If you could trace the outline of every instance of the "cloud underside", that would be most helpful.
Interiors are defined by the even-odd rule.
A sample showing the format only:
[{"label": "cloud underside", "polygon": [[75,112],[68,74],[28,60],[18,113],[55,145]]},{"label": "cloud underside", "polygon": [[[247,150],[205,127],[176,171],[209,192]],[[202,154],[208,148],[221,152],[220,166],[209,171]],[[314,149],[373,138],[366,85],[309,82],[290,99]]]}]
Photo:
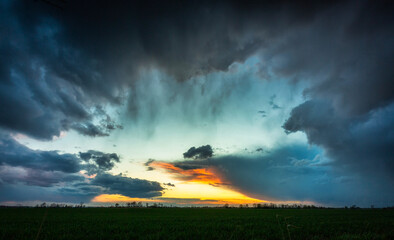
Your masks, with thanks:
[{"label": "cloud underside", "polygon": [[[133,3],[125,2],[108,4],[104,1],[97,1],[94,5],[70,0],[63,11],[58,11],[41,2],[7,2],[0,5],[2,21],[7,22],[7,27],[1,29],[2,36],[0,78],[0,126],[10,131],[22,133],[40,139],[50,139],[54,136],[59,136],[61,131],[73,129],[86,136],[108,136],[117,126],[112,117],[102,111],[94,111],[96,107],[126,103],[131,117],[137,118],[144,107],[152,108],[150,112],[154,113],[158,106],[140,106],[141,100],[145,95],[134,88],[141,69],[153,67],[160,69],[179,81],[186,81],[193,76],[206,74],[213,71],[226,71],[232,63],[243,60],[256,53],[262,60],[259,73],[264,79],[286,78],[298,81],[303,80],[310,81],[313,86],[306,91],[309,96],[327,98],[342,111],[354,114],[364,114],[376,108],[383,107],[392,101],[392,81],[393,71],[390,65],[393,59],[390,28],[393,18],[390,10],[393,4],[386,2],[364,2],[360,5],[349,2],[326,4],[313,2],[300,6],[290,2],[247,4],[235,1],[215,4],[208,2],[174,4],[155,1]],[[280,108],[274,101],[275,94],[269,103],[274,110]],[[105,120],[105,124],[97,124],[96,117]]]},{"label": "cloud underside", "polygon": [[73,154],[61,154],[56,151],[46,151],[32,150],[19,143],[9,136],[3,135],[0,140],[0,201],[24,201],[33,200],[72,201],[77,202],[82,200],[89,201],[95,196],[102,194],[121,194],[125,196],[132,197],[148,198],[161,196],[164,189],[159,182],[127,177],[123,175],[113,175],[107,172],[113,168],[115,163],[119,161],[119,156],[114,153],[105,153],[98,151],[91,150],[86,152],[81,152],[77,155]]},{"label": "cloud underside", "polygon": [[[392,178],[388,173],[377,178],[374,174],[376,170],[371,167],[369,174],[357,168],[357,163],[349,163],[345,169],[342,163],[332,161],[324,157],[324,153],[319,148],[303,145],[295,145],[278,148],[263,155],[230,155],[198,160],[189,160],[170,162],[162,162],[154,161],[148,164],[158,170],[163,170],[179,181],[194,182],[232,189],[240,192],[250,197],[270,201],[302,201],[334,206],[341,206],[351,203],[357,203],[366,207],[372,204],[383,206],[394,197],[390,190]],[[379,191],[378,195],[372,194]],[[354,168],[351,172],[348,168]]]}]

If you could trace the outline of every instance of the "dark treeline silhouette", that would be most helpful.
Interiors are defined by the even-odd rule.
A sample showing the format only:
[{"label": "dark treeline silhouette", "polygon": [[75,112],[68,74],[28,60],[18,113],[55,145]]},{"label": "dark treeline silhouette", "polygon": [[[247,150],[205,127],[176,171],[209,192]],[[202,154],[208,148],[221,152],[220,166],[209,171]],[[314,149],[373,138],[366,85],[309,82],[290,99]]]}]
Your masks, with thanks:
[{"label": "dark treeline silhouette", "polygon": [[[166,205],[162,203],[147,203],[139,202],[115,203],[113,205],[97,206],[87,206],[82,202],[78,204],[48,203],[44,202],[33,206],[25,206],[21,205],[15,206],[10,206],[0,205],[0,208],[9,208],[24,207],[47,208],[81,208],[90,207],[113,208],[181,208],[216,208],[233,209],[237,208],[241,209],[362,209],[359,207],[355,205],[340,207],[330,207],[310,205],[298,204],[284,204],[264,203],[250,204],[231,205],[229,204],[209,206],[205,205],[193,205],[189,206],[181,205],[182,206],[174,205]],[[377,208],[372,204],[369,209],[393,209],[394,206],[392,206]],[[364,209],[368,208],[361,208]]]},{"label": "dark treeline silhouette", "polygon": [[[43,202],[34,206],[18,205],[14,206],[0,205],[0,208],[30,207],[41,208],[83,208],[87,207],[116,208],[181,208],[226,208],[253,209],[368,209],[367,207],[359,207],[355,205],[340,207],[333,207],[319,206],[303,204],[285,204],[265,203],[243,204],[236,205],[227,203],[223,205],[179,205],[165,204],[158,202],[149,203],[147,202],[138,202],[134,201],[132,202],[114,203],[112,206],[111,204],[98,206],[96,205],[87,206],[82,202],[78,204],[52,203]],[[373,206],[375,205],[370,205],[369,209],[394,209],[394,206],[378,207]]]}]

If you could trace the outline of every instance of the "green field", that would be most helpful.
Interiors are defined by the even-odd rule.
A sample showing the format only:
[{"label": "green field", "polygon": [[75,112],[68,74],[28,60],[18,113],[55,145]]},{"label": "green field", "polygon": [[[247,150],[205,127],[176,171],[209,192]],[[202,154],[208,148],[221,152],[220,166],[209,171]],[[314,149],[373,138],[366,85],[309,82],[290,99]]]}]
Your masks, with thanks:
[{"label": "green field", "polygon": [[44,208],[0,208],[0,239],[8,240],[17,239],[154,239],[283,239],[394,239],[394,210],[368,209],[241,209],[201,209],[179,208]]}]

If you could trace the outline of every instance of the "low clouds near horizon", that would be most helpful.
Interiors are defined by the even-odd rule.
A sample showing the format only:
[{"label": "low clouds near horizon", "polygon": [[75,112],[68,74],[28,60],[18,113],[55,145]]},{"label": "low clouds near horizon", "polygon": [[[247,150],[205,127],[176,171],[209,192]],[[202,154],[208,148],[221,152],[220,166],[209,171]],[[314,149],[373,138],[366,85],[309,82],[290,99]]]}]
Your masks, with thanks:
[{"label": "low clouds near horizon", "polygon": [[[57,151],[47,151],[33,150],[19,143],[11,137],[6,135],[1,135],[0,142],[0,201],[34,201],[32,200],[71,202],[89,201],[94,197],[101,194],[121,194],[125,196],[134,197],[147,198],[161,196],[164,189],[161,184],[155,181],[151,181],[119,175],[115,175],[108,173],[119,160],[119,156],[115,153],[105,153],[93,150],[76,154],[62,154]],[[26,189],[35,190],[42,193],[41,197],[35,194],[25,194]],[[83,174],[83,172],[92,176],[90,177]],[[64,199],[55,198],[60,196]]]},{"label": "low clouds near horizon", "polygon": [[[170,162],[150,161],[147,166],[154,166],[156,170],[162,169],[172,175],[174,179],[187,182],[197,182],[224,187],[239,191],[250,197],[272,201],[295,201],[312,202],[332,206],[343,206],[353,203],[357,203],[363,206],[385,206],[388,200],[394,197],[390,190],[392,187],[389,174],[378,177],[373,176],[375,169],[371,168],[369,172],[362,168],[358,168],[358,162],[353,163],[328,160],[325,153],[320,148],[299,144],[295,144],[276,148],[263,154],[252,154],[246,155],[242,153],[218,156],[204,159],[181,160]],[[380,194],[372,194],[376,191]]]}]

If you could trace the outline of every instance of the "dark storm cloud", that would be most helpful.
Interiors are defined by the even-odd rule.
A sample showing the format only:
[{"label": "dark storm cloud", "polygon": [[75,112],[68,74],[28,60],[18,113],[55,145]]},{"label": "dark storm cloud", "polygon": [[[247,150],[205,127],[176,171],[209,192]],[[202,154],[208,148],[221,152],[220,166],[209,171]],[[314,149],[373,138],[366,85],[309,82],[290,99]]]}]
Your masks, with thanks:
[{"label": "dark storm cloud", "polygon": [[109,115],[103,110],[102,106],[96,106],[96,109],[93,115],[94,116],[98,117],[102,117],[100,123],[96,125],[90,122],[85,122],[75,123],[70,126],[70,127],[78,132],[83,135],[92,137],[96,137],[109,136],[111,131],[115,130],[116,129],[123,129],[123,126],[120,125],[115,123]]},{"label": "dark storm cloud", "polygon": [[100,186],[100,187],[104,188],[103,193],[112,194],[121,194],[125,196],[134,197],[147,198],[161,196],[164,189],[158,182],[151,181],[134,178],[131,178],[120,175],[114,175],[103,173],[99,173],[91,182],[92,185]]},{"label": "dark storm cloud", "polygon": [[393,92],[394,86],[392,79],[394,75],[394,71],[390,64],[394,59],[394,47],[391,43],[394,34],[391,29],[394,22],[394,17],[391,13],[394,8],[393,1],[362,1],[360,2],[344,2],[340,4],[336,4],[326,9],[305,25],[298,28],[287,28],[288,32],[282,35],[282,38],[264,50],[261,56],[271,75],[276,77],[293,79],[295,81],[308,81],[312,85],[305,91],[305,95],[310,98],[324,98],[332,102],[336,110],[344,114],[353,115],[360,115],[365,114],[372,110],[389,105],[393,100],[394,96]]},{"label": "dark storm cloud", "polygon": [[[392,157],[394,154],[394,142],[392,126],[394,122],[394,103],[383,109],[378,109],[359,117],[351,117],[340,115],[329,102],[323,101],[312,100],[306,102],[292,110],[290,118],[285,123],[283,127],[289,133],[300,131],[304,132],[307,136],[310,143],[323,147],[329,157],[335,160],[332,164],[339,168],[346,169],[349,171],[360,172],[370,177],[381,178],[383,185],[386,180],[390,184],[394,184],[394,162]],[[379,172],[379,176],[375,175]]]},{"label": "dark storm cloud", "polygon": [[[275,201],[312,201],[322,204],[338,206],[357,204],[368,207],[372,204],[385,206],[394,200],[394,195],[391,190],[392,183],[371,177],[366,177],[351,171],[343,171],[330,164],[318,148],[301,145],[294,145],[277,148],[263,155],[259,154],[254,156],[230,155],[190,161],[178,161],[170,163],[157,162],[156,167],[170,170],[178,180],[191,181],[189,174],[192,169],[205,169],[215,174],[212,178],[219,178],[218,185],[232,188],[254,198]],[[200,170],[196,176],[204,176]]]},{"label": "dark storm cloud", "polygon": [[204,145],[206,146],[201,146],[197,148],[193,147],[190,148],[187,152],[183,153],[184,158],[204,159],[211,157],[212,157],[213,153],[212,147],[209,145]]},{"label": "dark storm cloud", "polygon": [[80,159],[72,154],[61,154],[57,151],[47,151],[33,150],[19,143],[12,138],[8,136],[4,135],[0,135],[0,164],[3,165],[5,164],[10,166],[31,168],[32,169],[48,171],[58,171],[66,173],[75,173],[81,170]]},{"label": "dark storm cloud", "polygon": [[47,187],[53,186],[60,183],[66,183],[78,181],[83,181],[84,177],[79,174],[79,171],[87,168],[87,165],[82,165],[82,160],[73,154],[62,154],[57,151],[47,151],[33,150],[19,143],[11,137],[3,134],[0,139],[0,181],[6,183],[12,184],[21,183],[28,185]]},{"label": "dark storm cloud", "polygon": [[77,123],[72,125],[71,127],[78,132],[83,135],[92,137],[101,136],[109,136],[109,133],[108,133],[104,131],[106,130],[101,127],[93,124],[89,122],[85,122],[87,123]]},{"label": "dark storm cloud", "polygon": [[[290,29],[286,34],[282,35],[282,39],[264,50],[261,56],[265,63],[266,73],[272,78],[286,78],[296,82],[303,81],[310,85],[304,92],[307,101],[293,109],[288,120],[283,125],[286,132],[291,133],[299,131],[304,132],[308,138],[309,143],[314,144],[324,149],[325,155],[331,159],[330,166],[334,169],[350,175],[358,175],[360,186],[353,185],[358,189],[362,189],[372,195],[383,195],[394,183],[394,163],[392,158],[393,152],[393,132],[390,126],[394,124],[393,113],[394,89],[394,69],[391,65],[394,60],[394,46],[391,42],[394,37],[392,27],[394,20],[392,13],[394,5],[391,1],[363,1],[358,4],[351,2],[336,4],[322,12],[306,25],[296,29]],[[394,201],[391,195],[387,198],[389,203]]]},{"label": "dark storm cloud", "polygon": [[[94,116],[90,111],[99,102],[103,102],[101,96],[95,97],[82,87],[77,84],[89,81],[95,81],[97,86],[101,86],[99,74],[91,68],[92,59],[85,58],[81,50],[74,49],[64,41],[64,28],[54,16],[50,16],[51,10],[46,9],[50,12],[45,12],[46,6],[38,2],[23,1],[19,2],[3,1],[0,6],[2,27],[0,29],[2,37],[0,45],[2,53],[0,59],[1,64],[0,77],[0,99],[2,103],[0,109],[0,127],[15,132],[23,133],[36,138],[48,140],[55,136],[59,136],[60,131],[68,130],[72,127],[88,135],[92,129],[86,122],[91,121]],[[104,136],[109,134],[101,134],[96,131],[95,136]],[[85,123],[85,128],[77,123],[80,122]],[[106,101],[114,99],[105,96]],[[93,105],[92,100],[97,101]]]},{"label": "dark storm cloud", "polygon": [[[107,173],[107,171],[112,169],[115,163],[120,162],[120,157],[114,153],[108,153],[92,150],[85,152],[81,152],[77,155],[71,154],[62,154],[57,151],[47,151],[33,150],[19,143],[8,135],[2,134],[0,140],[0,200],[5,201],[28,200],[44,200],[49,199],[55,201],[68,201],[89,200],[93,197],[99,194],[121,194],[132,197],[150,197],[161,196],[161,191],[165,189],[157,182],[127,177],[120,175],[115,176]],[[90,174],[98,174],[92,179],[86,178],[78,171],[85,170]],[[43,193],[41,198],[31,192],[34,191]],[[31,196],[24,196],[27,192]]]},{"label": "dark storm cloud", "polygon": [[36,185],[26,185],[21,181],[18,183],[12,184],[6,183],[2,184],[0,181],[0,201],[32,201],[36,200],[43,201],[68,202],[78,203],[82,202],[89,202],[96,196],[102,194],[121,194],[129,197],[148,198],[161,196],[163,191],[165,190],[158,182],[139,179],[126,177],[121,175],[112,175],[104,173],[97,175],[95,179],[88,181],[76,181],[64,183],[61,186],[55,187],[45,185],[34,184]]},{"label": "dark storm cloud", "polygon": [[[95,104],[121,104],[128,94],[129,111],[137,115],[140,109],[135,103],[143,94],[131,90],[141,68],[157,67],[179,80],[185,80],[190,77],[218,70],[226,71],[233,62],[242,61],[270,42],[272,38],[286,32],[287,28],[301,26],[313,20],[317,14],[327,8],[326,4],[309,3],[301,7],[297,4],[269,2],[260,4],[233,2],[221,3],[203,2],[124,1],[109,3],[105,1],[67,1],[62,11],[40,1],[3,1],[0,6],[2,27],[0,29],[1,38],[0,77],[0,126],[13,132],[23,133],[39,139],[48,139],[72,128],[87,136],[106,136],[110,133],[99,128],[91,122],[94,115],[91,110]],[[109,124],[106,130],[111,130],[117,125]]]},{"label": "dark storm cloud", "polygon": [[[278,73],[300,79],[306,79],[311,81],[311,87],[304,92],[310,100],[293,109],[288,120],[283,125],[284,129],[289,133],[300,131],[306,133],[309,142],[322,147],[333,161],[336,168],[358,173],[375,181],[380,181],[382,185],[394,184],[393,174],[394,170],[392,158],[392,130],[389,126],[394,123],[393,114],[394,85],[392,79],[394,75],[393,68],[389,66],[393,60],[394,46],[387,41],[393,38],[393,32],[389,30],[393,22],[393,17],[389,9],[393,9],[393,4],[384,1],[376,3],[367,2],[349,17],[343,17],[340,21],[348,24],[343,24],[338,28],[321,21],[316,24],[316,30],[325,27],[326,31],[316,41],[311,41],[311,30],[303,36],[294,37],[300,40],[297,48],[290,43],[279,56],[284,59],[286,64],[277,65]],[[328,38],[332,35],[338,36],[336,40]],[[310,54],[318,50],[320,54]]]},{"label": "dark storm cloud", "polygon": [[107,171],[111,170],[114,166],[116,162],[120,162],[120,157],[115,153],[105,153],[98,151],[92,150],[90,150],[86,152],[79,152],[79,157],[88,163],[94,163],[93,165],[89,164],[88,171],[90,174],[96,173],[99,171]]},{"label": "dark storm cloud", "polygon": [[21,183],[26,185],[35,186],[46,187],[50,187],[60,183],[65,183],[79,181],[83,181],[84,177],[77,174],[72,174],[59,171],[47,171],[38,169],[17,167],[4,166],[0,166],[0,182],[4,183],[13,184]]},{"label": "dark storm cloud", "polygon": [[[108,171],[112,169],[116,163],[120,162],[120,157],[115,153],[106,153],[94,150],[90,150],[86,152],[81,152],[77,155],[71,154],[61,154],[57,151],[47,151],[33,150],[19,143],[11,137],[3,134],[0,140],[0,166],[5,165],[15,167],[20,167],[28,171],[44,171],[59,172],[55,174],[65,174],[76,173],[82,170],[87,170],[89,174]],[[34,176],[38,176],[38,174],[33,174]]]},{"label": "dark storm cloud", "polygon": [[89,200],[95,196],[102,194],[119,194],[130,197],[143,198],[148,198],[160,196],[165,189],[157,182],[134,178],[127,177],[120,174],[118,175],[113,175],[106,173],[100,173],[93,179],[88,182],[78,182],[66,187],[62,188],[58,190],[61,194],[69,195],[81,198],[85,197]]},{"label": "dark storm cloud", "polygon": [[[393,4],[388,1],[355,1],[323,3],[314,2],[266,1],[259,3],[235,1],[213,3],[209,1],[188,2],[136,1],[123,1],[112,3],[105,1],[68,1],[63,10],[58,10],[39,1],[5,1],[0,6],[2,26],[0,82],[0,96],[2,104],[0,108],[0,126],[11,131],[24,133],[40,139],[48,139],[72,128],[87,136],[107,136],[116,125],[108,124],[105,130],[90,122],[95,115],[89,110],[97,103],[120,104],[128,96],[127,102],[132,116],[137,116],[141,110],[138,101],[146,95],[133,90],[140,68],[158,67],[179,80],[214,71],[226,71],[233,62],[245,60],[250,55],[259,53],[263,62],[261,68],[270,79],[284,77],[299,80],[312,80],[312,85],[306,93],[310,96],[326,96],[344,111],[354,113],[365,113],[377,107],[386,105],[392,101],[393,85],[389,83],[394,73],[389,63],[393,62],[392,32],[390,28],[393,22]],[[154,116],[156,107],[152,105],[150,111]]]}]

